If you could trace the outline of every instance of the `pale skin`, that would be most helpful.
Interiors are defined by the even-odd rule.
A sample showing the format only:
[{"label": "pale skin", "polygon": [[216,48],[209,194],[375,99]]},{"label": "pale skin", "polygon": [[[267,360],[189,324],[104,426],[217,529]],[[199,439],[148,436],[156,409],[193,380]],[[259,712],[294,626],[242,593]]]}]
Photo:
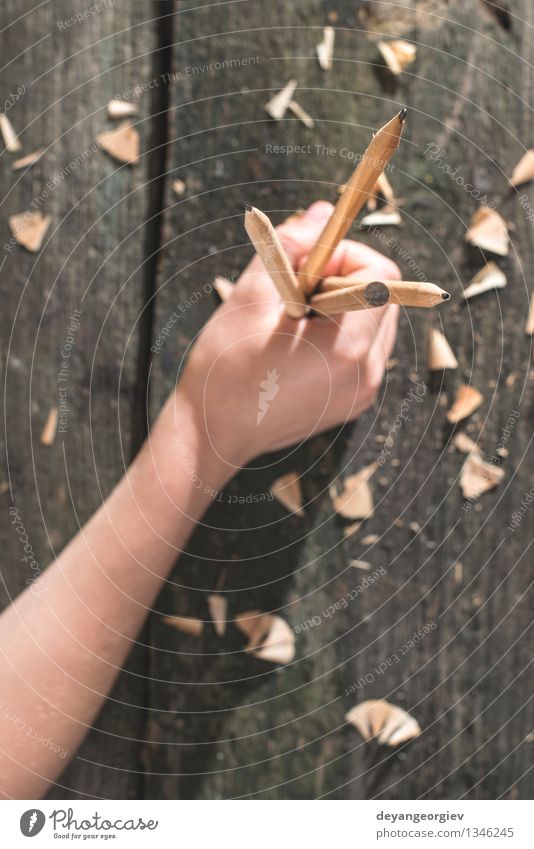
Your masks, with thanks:
[{"label": "pale skin", "polygon": [[[174,390],[162,410],[145,445],[105,503],[43,574],[0,615],[0,693],[4,702],[0,714],[0,798],[39,799],[57,779],[91,727],[127,657],[172,567],[213,497],[241,467],[267,451],[291,446],[314,434],[357,417],[374,402],[395,340],[398,308],[394,306],[345,314],[337,318],[290,319],[284,312],[277,293],[256,256],[238,280],[234,293],[214,314],[196,342]],[[343,241],[328,264],[325,274],[365,279],[401,279],[397,266],[374,250],[350,241]],[[320,201],[298,220],[284,225],[277,231],[296,269],[301,267],[333,207]],[[261,424],[257,425],[259,385],[273,369],[277,369],[279,390]],[[38,734],[52,742],[50,747],[35,739]]]}]

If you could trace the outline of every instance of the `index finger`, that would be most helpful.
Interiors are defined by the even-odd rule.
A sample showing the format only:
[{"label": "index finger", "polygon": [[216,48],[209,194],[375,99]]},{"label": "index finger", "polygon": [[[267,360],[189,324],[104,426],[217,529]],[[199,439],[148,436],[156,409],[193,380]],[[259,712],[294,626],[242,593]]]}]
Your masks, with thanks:
[{"label": "index finger", "polygon": [[[342,240],[325,267],[322,276],[345,276],[358,271],[368,268],[374,278],[381,279],[401,280],[401,274],[397,265],[390,259],[367,245],[351,240]],[[306,256],[299,263],[300,268],[306,260]]]}]

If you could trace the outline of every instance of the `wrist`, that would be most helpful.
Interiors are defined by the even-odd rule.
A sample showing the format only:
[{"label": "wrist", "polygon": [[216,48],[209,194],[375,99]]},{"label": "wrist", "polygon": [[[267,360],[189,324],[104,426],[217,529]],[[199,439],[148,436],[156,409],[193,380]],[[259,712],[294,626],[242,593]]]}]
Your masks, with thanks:
[{"label": "wrist", "polygon": [[155,451],[166,468],[166,472],[178,486],[185,476],[190,482],[192,489],[213,498],[242,467],[238,450],[222,449],[219,441],[213,439],[206,426],[201,405],[178,387],[169,397],[160,414],[150,437],[150,442],[155,447]]}]

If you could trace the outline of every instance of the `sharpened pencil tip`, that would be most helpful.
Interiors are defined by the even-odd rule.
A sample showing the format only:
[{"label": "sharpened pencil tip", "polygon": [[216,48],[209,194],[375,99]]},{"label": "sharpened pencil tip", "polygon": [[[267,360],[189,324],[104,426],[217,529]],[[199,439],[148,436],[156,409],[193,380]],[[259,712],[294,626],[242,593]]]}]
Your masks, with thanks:
[{"label": "sharpened pencil tip", "polygon": [[407,109],[405,108],[403,108],[400,112],[398,116],[401,123],[404,123],[407,113]]},{"label": "sharpened pencil tip", "polygon": [[253,207],[251,204],[247,203],[245,203],[245,211],[248,212],[252,211]]},{"label": "sharpened pencil tip", "polygon": [[441,297],[443,301],[447,301],[449,300],[451,296],[449,293],[445,292],[443,292]]}]

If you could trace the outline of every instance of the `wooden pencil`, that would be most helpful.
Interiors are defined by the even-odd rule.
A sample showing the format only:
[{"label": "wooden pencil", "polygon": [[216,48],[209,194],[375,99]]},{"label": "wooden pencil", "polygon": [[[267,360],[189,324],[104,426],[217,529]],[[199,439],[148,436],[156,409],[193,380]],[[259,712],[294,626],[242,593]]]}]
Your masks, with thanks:
[{"label": "wooden pencil", "polygon": [[[435,284],[406,281],[354,281],[352,285],[348,285],[344,278],[328,278],[324,281],[328,290],[311,297],[310,305],[316,312],[326,315],[334,315],[342,312],[373,308],[391,304],[424,308],[429,308],[450,299],[450,295]],[[343,286],[339,281],[345,281]]]},{"label": "wooden pencil", "polygon": [[245,229],[265,267],[284,302],[286,311],[290,316],[297,319],[303,317],[308,310],[307,302],[295,273],[272,224],[267,215],[255,207],[247,206],[245,214]]},{"label": "wooden pencil", "polygon": [[351,177],[337,203],[318,240],[299,274],[299,279],[306,295],[311,295],[321,277],[323,270],[338,244],[345,235],[365,202],[372,196],[375,184],[398,147],[406,116],[406,110],[404,109],[376,133]]}]

